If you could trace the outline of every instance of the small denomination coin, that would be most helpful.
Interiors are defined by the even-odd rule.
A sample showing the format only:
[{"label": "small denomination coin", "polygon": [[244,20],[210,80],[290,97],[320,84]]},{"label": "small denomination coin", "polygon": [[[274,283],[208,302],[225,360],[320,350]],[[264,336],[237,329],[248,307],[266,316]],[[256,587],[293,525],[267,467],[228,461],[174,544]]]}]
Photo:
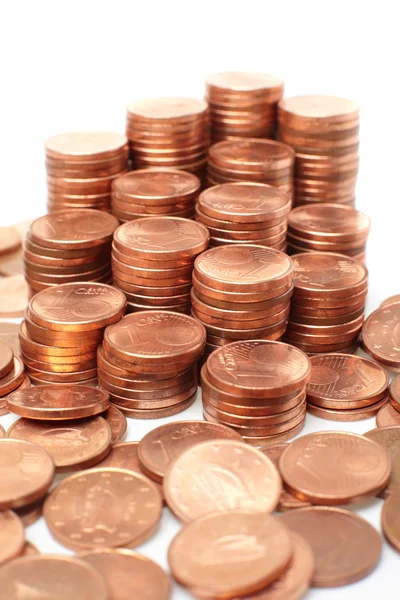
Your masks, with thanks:
[{"label": "small denomination coin", "polygon": [[396,376],[391,382],[389,387],[390,401],[393,407],[394,408],[400,412],[400,376]]},{"label": "small denomination coin", "polygon": [[15,318],[24,316],[24,312],[28,304],[29,298],[28,286],[23,275],[14,275],[2,278],[0,281],[0,317],[5,318]]},{"label": "small denomination coin", "polygon": [[167,503],[176,516],[183,521],[191,521],[212,512],[226,512],[235,508],[264,513],[272,512],[278,503],[282,487],[280,475],[270,459],[257,450],[239,441],[227,440],[213,440],[193,446],[176,457],[169,465],[164,478],[164,493]]},{"label": "small denomination coin", "polygon": [[367,438],[374,441],[384,448],[388,453],[391,463],[391,473],[389,482],[387,486],[380,494],[381,497],[386,498],[393,493],[396,493],[400,491],[400,426],[390,426],[388,427],[382,427],[371,430],[364,434]]},{"label": "small denomination coin", "polygon": [[156,531],[161,516],[162,504],[161,496],[155,484],[146,477],[128,470],[108,468],[98,468],[70,476],[59,484],[46,499],[44,507],[44,514],[48,527],[56,539],[66,547],[76,550],[124,546],[133,547],[139,545]]},{"label": "small denomination coin", "polygon": [[376,360],[390,368],[395,370],[400,368],[400,328],[398,324],[400,319],[400,303],[395,303],[387,306],[383,306],[374,311],[366,320],[362,328],[362,341],[365,350]]},{"label": "small denomination coin", "polygon": [[314,553],[316,564],[311,584],[315,587],[335,587],[355,582],[367,576],[377,565],[380,559],[382,547],[382,542],[379,534],[367,521],[355,514],[346,510],[328,507],[310,507],[284,513],[281,518],[290,529],[303,537],[308,542]]},{"label": "small denomination coin", "polygon": [[4,377],[10,372],[13,367],[14,361],[14,356],[12,348],[1,342],[0,343],[0,378]]},{"label": "small denomination coin", "polygon": [[38,501],[20,508],[14,509],[15,513],[17,514],[25,528],[31,525],[37,521],[42,516],[43,512],[43,504],[45,496]]},{"label": "small denomination coin", "polygon": [[400,302],[400,294],[396,294],[388,298],[381,303],[380,307],[384,307]]},{"label": "small denomination coin", "polygon": [[398,510],[400,499],[400,494],[398,491],[392,494],[386,499],[381,511],[381,523],[383,532],[386,538],[395,549],[400,552],[400,525],[399,510]]},{"label": "small denomination coin", "polygon": [[24,534],[24,528],[22,523],[18,516],[11,510],[0,511],[0,564],[1,564],[14,558],[21,553],[25,543]]},{"label": "small denomination coin", "polygon": [[376,443],[363,436],[346,432],[324,431],[303,436],[292,442],[284,452],[281,457],[279,465],[281,474],[287,488],[299,499],[309,501],[314,504],[335,505],[346,504],[350,502],[357,502],[380,492],[388,483],[391,471],[390,459],[386,451]]},{"label": "small denomination coin", "polygon": [[0,227],[0,255],[5,254],[17,249],[21,246],[21,237],[18,231],[15,227]]},{"label": "small denomination coin", "polygon": [[0,322],[0,340],[5,344],[11,347],[15,355],[19,356],[20,354],[19,331],[20,327],[19,323],[7,322]]},{"label": "small denomination coin", "polygon": [[381,408],[376,416],[376,422],[377,426],[380,427],[400,426],[400,412],[398,411],[388,402],[383,408]]},{"label": "small denomination coin", "polygon": [[111,429],[112,439],[112,445],[116,444],[123,439],[126,433],[127,429],[127,422],[126,418],[122,412],[115,406],[111,404],[107,411],[102,415],[109,425]]}]

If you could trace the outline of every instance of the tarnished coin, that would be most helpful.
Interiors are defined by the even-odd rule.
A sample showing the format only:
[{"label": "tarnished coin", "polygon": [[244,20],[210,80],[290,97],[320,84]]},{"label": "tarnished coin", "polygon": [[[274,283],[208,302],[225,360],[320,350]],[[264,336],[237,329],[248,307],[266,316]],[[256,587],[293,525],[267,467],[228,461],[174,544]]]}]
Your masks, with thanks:
[{"label": "tarnished coin", "polygon": [[312,548],[316,562],[315,569],[311,583],[313,587],[335,587],[352,583],[366,577],[377,565],[380,559],[382,547],[382,542],[379,534],[368,522],[352,512],[346,510],[328,507],[309,507],[286,513],[280,517],[290,529],[303,537]]},{"label": "tarnished coin", "polygon": [[0,279],[0,317],[5,318],[15,318],[24,316],[24,312],[28,304],[29,299],[28,294],[28,287],[23,275],[14,275]]},{"label": "tarnished coin", "polygon": [[285,571],[293,552],[293,546],[289,532],[280,520],[269,515],[254,514],[235,510],[225,514],[208,515],[185,526],[172,541],[168,554],[168,560],[171,571],[176,580],[202,597],[215,598],[226,598],[258,591],[278,578]]},{"label": "tarnished coin", "polygon": [[362,328],[362,340],[364,348],[373,358],[390,368],[395,370],[400,368],[400,303],[396,303],[381,307],[374,311],[366,320]]},{"label": "tarnished coin", "polygon": [[12,370],[14,363],[14,356],[12,348],[8,346],[2,342],[0,342],[0,378],[4,377]]},{"label": "tarnished coin", "polygon": [[309,501],[314,504],[335,505],[346,504],[350,502],[358,502],[366,498],[377,494],[386,486],[389,480],[391,471],[390,459],[386,451],[376,443],[360,435],[346,432],[324,431],[303,436],[292,442],[284,452],[281,457],[279,465],[281,474],[287,488],[299,499]]},{"label": "tarnished coin", "polygon": [[146,557],[126,549],[109,549],[105,548],[79,554],[79,558],[88,563],[98,571],[106,581],[110,600],[131,600],[142,598],[146,600],[170,600],[170,581],[168,576],[158,564]]},{"label": "tarnished coin", "polygon": [[44,507],[44,514],[48,527],[56,539],[65,546],[74,550],[81,550],[97,548],[126,546],[133,547],[141,544],[156,531],[161,516],[162,504],[161,496],[155,484],[146,477],[123,469],[102,468],[90,470],[71,476],[60,483],[47,498]]},{"label": "tarnished coin", "polygon": [[278,503],[282,487],[279,473],[270,460],[264,454],[242,442],[230,440],[216,440],[201,443],[188,449],[174,459],[169,466],[164,477],[164,492],[167,503],[176,516],[183,521],[191,521],[212,512],[226,512],[236,508],[256,512],[272,512]]},{"label": "tarnished coin", "polygon": [[388,427],[380,427],[367,432],[364,434],[367,438],[372,440],[384,448],[387,452],[390,458],[391,464],[391,473],[389,482],[387,486],[379,495],[384,498],[386,498],[390,495],[400,491],[400,426],[390,426]]},{"label": "tarnished coin", "polygon": [[400,426],[400,412],[398,411],[388,402],[383,408],[381,408],[376,416],[376,423],[378,427]]},{"label": "tarnished coin", "polygon": [[14,558],[21,553],[25,543],[24,534],[24,529],[21,521],[17,515],[11,510],[0,511],[0,565],[5,562]]},{"label": "tarnished coin", "polygon": [[0,600],[17,600],[30,598],[66,600],[76,598],[82,600],[109,600],[105,581],[95,568],[84,561],[73,557],[50,555],[32,555],[18,558],[3,565],[0,569]]},{"label": "tarnished coin", "polygon": [[117,443],[124,438],[127,430],[127,421],[125,417],[121,411],[115,406],[111,404],[107,411],[102,415],[109,425],[111,429],[112,439],[112,445]]},{"label": "tarnished coin", "polygon": [[397,490],[396,493],[390,494],[388,498],[386,499],[382,509],[381,518],[381,523],[383,532],[386,538],[395,549],[400,552],[400,527],[399,510],[398,510],[400,499],[400,494]]}]

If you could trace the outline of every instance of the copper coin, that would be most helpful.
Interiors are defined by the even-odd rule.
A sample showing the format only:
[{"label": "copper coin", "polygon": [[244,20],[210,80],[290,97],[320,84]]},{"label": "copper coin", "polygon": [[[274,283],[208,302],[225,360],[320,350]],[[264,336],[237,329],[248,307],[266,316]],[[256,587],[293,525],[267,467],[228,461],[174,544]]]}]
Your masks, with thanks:
[{"label": "copper coin", "polygon": [[398,411],[388,402],[381,408],[376,416],[376,423],[378,427],[400,426],[400,412]]},{"label": "copper coin", "polygon": [[400,411],[400,376],[396,376],[391,382],[389,387],[390,401],[392,405],[396,410]]},{"label": "copper coin", "polygon": [[265,429],[266,436],[270,427],[274,430],[278,430],[282,427],[285,430],[295,426],[298,417],[304,418],[306,406],[305,398],[295,407],[286,411],[281,412],[277,414],[261,415],[255,415],[250,411],[244,415],[238,415],[234,412],[230,412],[214,405],[208,402],[207,398],[203,396],[203,409],[211,416],[217,419],[222,423],[230,424],[240,432],[246,433],[246,430],[253,428],[257,430],[260,428]]},{"label": "copper coin", "polygon": [[400,551],[400,528],[398,507],[399,505],[399,492],[390,494],[388,498],[386,499],[381,512],[381,524],[384,535],[391,545],[398,551]]},{"label": "copper coin", "polygon": [[358,299],[353,303],[350,301],[349,305],[346,300],[345,305],[333,308],[321,306],[319,307],[302,305],[298,305],[293,301],[291,305],[291,316],[295,322],[303,322],[303,319],[307,318],[314,319],[336,319],[344,316],[346,320],[348,315],[359,310],[364,311],[365,301],[365,292],[362,292],[360,299]]},{"label": "copper coin", "polygon": [[109,549],[105,548],[79,554],[79,558],[88,563],[97,570],[105,580],[111,600],[130,600],[145,596],[146,600],[170,600],[170,581],[168,576],[157,563],[146,557],[126,549]]},{"label": "copper coin", "polygon": [[[251,329],[240,329],[236,328],[234,329],[219,327],[205,323],[203,323],[207,331],[208,336],[214,336],[217,338],[231,340],[243,340],[260,339],[275,340],[280,339],[285,332],[287,327],[287,316],[280,321],[267,326]],[[193,310],[192,312],[192,316],[196,316]]]},{"label": "copper coin", "polygon": [[198,279],[194,271],[192,275],[193,285],[196,294],[202,301],[214,306],[235,310],[235,308],[243,309],[248,308],[256,310],[267,309],[271,309],[275,306],[280,306],[290,300],[293,293],[293,285],[291,281],[279,287],[260,292],[238,292],[213,288],[205,284]]},{"label": "copper coin", "polygon": [[400,319],[400,304],[392,304],[377,309],[368,317],[363,326],[362,331],[362,339],[365,350],[374,358],[387,366],[396,368],[400,367],[400,327],[398,323]]},{"label": "copper coin", "polygon": [[125,417],[121,411],[116,407],[112,403],[104,414],[102,415],[110,427],[111,431],[111,441],[112,445],[116,444],[123,439],[126,433],[127,429],[127,422]]},{"label": "copper coin", "polygon": [[2,342],[0,342],[0,379],[6,376],[12,369],[14,365],[14,356],[12,348],[8,346]]},{"label": "copper coin", "polygon": [[57,471],[64,472],[91,467],[101,461],[109,453],[111,446],[111,430],[106,421],[101,416],[92,418],[58,422],[38,421],[22,418],[17,420],[9,429],[7,433],[8,438],[28,441],[44,448],[53,458]]},{"label": "copper coin", "polygon": [[349,100],[332,96],[318,95],[310,95],[287,98],[279,102],[279,121],[284,120],[285,123],[290,123],[299,128],[309,131],[315,128],[317,132],[346,129],[355,121],[359,119],[359,108],[357,104]]},{"label": "copper coin", "polygon": [[47,362],[32,359],[22,351],[21,356],[28,370],[31,368],[49,372],[52,373],[65,373],[69,374],[84,370],[92,369],[96,368],[95,354],[91,355],[90,360],[75,363],[67,364],[51,362],[48,357],[43,357],[48,359]]},{"label": "copper coin", "polygon": [[157,268],[173,269],[177,267],[188,267],[193,265],[194,260],[194,256],[185,258],[166,260],[160,257],[136,257],[130,256],[118,250],[114,243],[112,245],[112,255],[125,264],[144,269],[148,268],[152,269]]},{"label": "copper coin", "polygon": [[16,323],[0,322],[0,338],[1,342],[12,348],[14,354],[18,356],[20,353],[20,349],[19,338],[18,334],[20,326]]},{"label": "copper coin", "polygon": [[112,188],[113,194],[121,198],[127,198],[127,202],[132,198],[143,203],[156,205],[167,204],[173,201],[177,198],[181,199],[196,196],[200,188],[200,182],[195,175],[178,170],[163,168],[165,169],[141,170],[136,170],[114,180]]},{"label": "copper coin", "polygon": [[17,249],[21,246],[21,237],[18,231],[15,227],[0,227],[0,254],[5,254],[13,251]]},{"label": "copper coin", "polygon": [[387,452],[374,442],[362,436],[346,432],[324,431],[306,435],[292,442],[282,455],[279,465],[283,479],[288,489],[299,499],[310,501],[315,504],[336,505],[358,502],[380,492],[388,483],[391,470],[390,460]]},{"label": "copper coin", "polygon": [[[218,328],[237,330],[241,329],[248,330],[251,328],[257,329],[275,325],[283,320],[288,320],[290,307],[288,306],[274,315],[266,316],[262,317],[262,311],[257,311],[257,313],[252,313],[253,320],[246,319],[242,321],[235,317],[235,313],[230,313],[226,310],[227,316],[225,317],[211,315],[198,309],[201,305],[197,302],[192,302],[192,312],[194,316],[204,323],[209,333],[214,331],[217,336],[218,334]],[[233,319],[229,318],[230,316],[234,317]]]},{"label": "copper coin", "polygon": [[400,302],[400,294],[396,294],[388,298],[381,303],[380,307],[384,307],[389,306],[392,304],[394,304]]},{"label": "copper coin", "polygon": [[[7,401],[8,395],[7,395],[0,397],[0,416],[4,415],[9,413],[9,410],[7,406]],[[30,378],[26,375],[25,375],[22,381],[23,382],[14,389],[17,390],[21,390],[26,389],[31,387],[31,383]]]},{"label": "copper coin", "polygon": [[7,399],[8,406],[11,411],[23,417],[31,419],[46,420],[57,420],[78,419],[99,414],[109,407],[109,394],[100,388],[78,385],[71,385],[70,387],[61,389],[55,386],[39,386],[34,388],[15,391]]},{"label": "copper coin", "polygon": [[269,140],[248,139],[250,140],[220,142],[211,146],[209,152],[209,159],[211,164],[235,170],[260,171],[266,173],[276,171],[280,169],[288,168],[293,165],[295,156],[294,152],[288,145]]},{"label": "copper coin", "polygon": [[112,265],[115,270],[122,274],[128,275],[142,279],[151,279],[151,285],[158,285],[159,279],[184,279],[188,282],[191,281],[191,274],[193,269],[192,265],[177,267],[172,269],[158,268],[155,264],[154,268],[143,269],[142,267],[135,267],[131,265],[126,265],[113,256],[112,261]]},{"label": "copper coin", "polygon": [[171,462],[184,451],[199,443],[216,439],[226,439],[241,440],[241,436],[229,428],[222,425],[216,425],[202,421],[181,421],[167,424],[154,429],[142,438],[139,444],[138,453],[139,462],[144,472],[153,479],[161,483],[166,472]]},{"label": "copper coin", "polygon": [[55,598],[59,599],[74,598],[96,598],[96,600],[107,600],[108,596],[106,585],[101,575],[91,566],[85,562],[73,557],[50,555],[31,555],[18,558],[3,565],[0,570],[0,600],[17,600],[21,598]]},{"label": "copper coin", "polygon": [[31,525],[37,521],[42,517],[43,511],[43,506],[44,498],[42,498],[38,501],[27,505],[21,508],[14,509],[14,511],[20,519],[22,523],[25,528]]},{"label": "copper coin", "polygon": [[[197,388],[197,381],[193,379],[168,389],[146,391],[128,389],[111,384],[104,380],[100,376],[98,377],[99,385],[113,396],[125,399],[125,404],[134,408],[142,408],[151,407],[155,402],[158,407],[165,406],[169,406],[183,400],[194,393]],[[121,399],[121,404],[124,404]]]},{"label": "copper coin", "polygon": [[295,208],[290,214],[288,218],[288,225],[291,231],[296,233],[296,235],[302,235],[311,240],[332,241],[352,241],[358,236],[367,236],[370,228],[370,221],[368,217],[362,213],[351,208],[341,205],[325,203],[308,206],[303,206]]},{"label": "copper coin", "polygon": [[249,444],[258,446],[266,446],[273,445],[290,440],[296,436],[301,432],[304,427],[305,423],[305,419],[297,425],[289,430],[282,433],[271,435],[264,436],[242,435],[243,439]]},{"label": "copper coin", "polygon": [[50,360],[52,362],[53,360],[58,361],[65,358],[74,358],[86,355],[92,352],[96,352],[99,340],[96,342],[91,343],[91,339],[87,340],[86,345],[70,347],[62,347],[49,345],[37,342],[30,337],[27,330],[26,322],[23,321],[20,327],[19,340],[21,344],[22,351],[26,354],[28,353],[33,356],[37,356],[40,361]]},{"label": "copper coin", "polygon": [[151,122],[146,126],[150,126],[156,121],[161,123],[166,122],[169,124],[183,122],[188,122],[197,119],[199,114],[204,113],[207,109],[207,104],[205,101],[189,98],[155,98],[151,99],[142,100],[131,103],[128,107],[128,117],[133,116],[140,121]]},{"label": "copper coin", "polygon": [[[62,348],[79,348],[88,345],[98,345],[103,340],[103,329],[82,332],[66,331],[58,331],[39,326],[31,320],[28,313],[26,311],[24,323],[28,336],[36,342],[45,346],[54,346]],[[47,349],[43,348],[43,353],[45,353]]]},{"label": "copper coin", "polygon": [[323,407],[307,402],[307,410],[309,413],[324,419],[344,422],[349,421],[357,421],[367,419],[373,417],[384,407],[388,404],[388,397],[386,396],[380,400],[371,405],[364,406],[357,408],[336,409]]},{"label": "copper coin", "polygon": [[354,320],[364,315],[364,304],[361,308],[355,311],[340,315],[335,316],[317,317],[312,317],[304,316],[296,312],[291,307],[290,318],[290,325],[292,329],[300,331],[301,329],[305,330],[304,324],[315,330],[319,326],[326,327],[324,326],[340,325],[344,326]]},{"label": "copper coin", "polygon": [[336,587],[353,583],[367,576],[378,564],[381,556],[382,542],[379,534],[367,521],[355,514],[346,510],[328,507],[309,507],[287,512],[280,517],[290,529],[303,537],[309,544],[312,549],[316,562],[315,569],[311,583],[313,587]]},{"label": "copper coin", "polygon": [[39,381],[41,386],[46,384],[44,383],[71,383],[84,382],[85,385],[89,384],[88,380],[97,378],[97,369],[95,368],[81,371],[65,372],[56,372],[44,371],[33,367],[29,367],[29,376],[36,385]]},{"label": "copper coin", "polygon": [[[302,312],[307,306],[310,310],[321,309],[333,309],[337,310],[342,308],[344,313],[348,313],[352,311],[353,307],[360,307],[365,303],[367,292],[367,285],[361,291],[354,295],[350,296],[345,296],[338,298],[327,295],[318,297],[310,295],[308,296],[296,296],[296,288],[295,286],[293,300],[293,308],[295,311]],[[338,255],[330,255],[334,257]],[[327,255],[328,253],[323,253]]]},{"label": "copper coin", "polygon": [[[164,493],[169,507],[182,521],[189,521],[212,512],[225,512],[234,507],[253,511],[272,512],[277,504],[281,490],[281,484],[279,474],[269,459],[258,451],[238,441],[228,440],[214,440],[193,446],[177,456],[170,464],[164,476]],[[225,478],[224,491],[222,494],[221,481],[222,472]],[[212,488],[212,495],[208,492]]]},{"label": "copper coin", "polygon": [[58,331],[84,332],[104,327],[120,319],[124,313],[126,304],[126,299],[124,295],[113,287],[103,284],[82,282],[65,284],[48,289],[36,294],[29,304],[29,313],[32,320],[39,326]]},{"label": "copper coin", "polygon": [[53,137],[47,140],[45,146],[47,157],[51,157],[57,160],[66,160],[81,163],[85,161],[101,160],[115,157],[125,150],[127,143],[126,137],[122,134],[111,132],[103,132],[92,131],[88,132],[76,132],[61,134]]},{"label": "copper coin", "polygon": [[276,580],[285,570],[293,553],[293,545],[288,530],[278,519],[268,515],[253,514],[236,510],[224,514],[217,514],[205,516],[185,526],[172,541],[168,553],[168,561],[172,574],[178,582],[194,591],[199,590],[202,596],[212,598],[225,598],[257,591]]},{"label": "copper coin", "polygon": [[311,337],[315,336],[316,340],[322,336],[331,338],[335,338],[338,336],[343,336],[357,329],[361,329],[364,319],[363,313],[353,319],[349,320],[344,323],[331,325],[321,322],[315,325],[301,324],[291,321],[288,326],[288,335],[304,337],[308,336]]},{"label": "copper coin", "polygon": [[287,230],[287,219],[286,215],[282,217],[276,217],[268,215],[268,218],[264,221],[255,221],[248,223],[235,222],[224,219],[222,215],[219,217],[211,217],[201,210],[197,203],[195,210],[196,219],[203,223],[209,228],[217,228],[220,232],[224,230],[231,233],[237,231],[247,230],[250,233],[257,234],[261,231],[267,229],[272,229],[271,233],[276,234]]},{"label": "copper coin", "polygon": [[14,357],[13,362],[13,367],[11,371],[0,380],[0,396],[5,396],[14,390],[22,384],[25,378],[24,365],[22,361],[19,357]]},{"label": "copper coin", "polygon": [[369,439],[373,440],[387,451],[391,461],[391,474],[389,483],[385,489],[380,493],[380,497],[386,498],[390,495],[396,493],[400,488],[400,455],[399,451],[400,445],[400,426],[390,426],[388,427],[380,427],[367,432],[364,435]]},{"label": "copper coin", "polygon": [[28,288],[23,275],[13,275],[13,276],[2,278],[0,281],[0,317],[6,318],[23,317],[25,309],[28,304]]},{"label": "copper coin", "polygon": [[[239,305],[237,310],[231,310],[215,307],[210,305],[199,298],[195,289],[196,288],[192,288],[190,297],[193,309],[205,315],[215,319],[219,319],[225,321],[235,321],[247,322],[250,327],[252,322],[261,319],[270,319],[275,315],[279,315],[288,308],[285,304],[282,309],[278,306],[271,309],[257,310],[241,310]],[[279,317],[275,320],[279,320],[283,317]]]},{"label": "copper coin", "polygon": [[123,414],[129,418],[140,419],[157,419],[164,418],[178,414],[190,407],[195,402],[197,395],[197,391],[186,399],[170,406],[158,408],[157,407],[140,409],[131,408],[120,404],[120,399],[118,398],[111,397],[112,401],[116,404]]},{"label": "copper coin", "polygon": [[4,510],[0,512],[0,536],[1,540],[0,549],[0,564],[9,561],[17,556],[21,553],[25,543],[24,536],[24,528],[18,516],[12,510]]},{"label": "copper coin", "polygon": [[[287,240],[290,245],[301,248],[305,250],[322,251],[326,252],[347,254],[350,255],[357,254],[365,249],[366,245],[366,237],[355,238],[349,242],[333,242],[314,240],[310,240],[305,237],[295,235],[289,228],[287,235]],[[349,207],[344,207],[345,209],[354,210]]]},{"label": "copper coin", "polygon": [[[160,494],[155,484],[146,477],[127,470],[108,468],[97,468],[71,476],[61,482],[48,497],[44,506],[44,515],[50,531],[59,542],[69,548],[76,550],[97,548],[126,546],[133,547],[139,545],[153,534],[157,528],[161,516],[162,502]],[[70,501],[71,496],[76,502]]]}]

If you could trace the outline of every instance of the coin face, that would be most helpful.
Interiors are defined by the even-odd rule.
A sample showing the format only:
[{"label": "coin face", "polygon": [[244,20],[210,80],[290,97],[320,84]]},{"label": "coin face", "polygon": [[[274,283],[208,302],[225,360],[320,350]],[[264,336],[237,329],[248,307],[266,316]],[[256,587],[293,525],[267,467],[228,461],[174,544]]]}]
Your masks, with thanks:
[{"label": "coin face", "polygon": [[178,197],[196,193],[200,187],[200,183],[197,177],[190,173],[181,170],[164,168],[166,169],[141,169],[133,171],[116,179],[113,184],[113,192],[118,195],[119,194],[145,200],[147,202],[152,199],[159,202],[169,198],[173,200]]},{"label": "coin face", "polygon": [[272,512],[278,503],[281,490],[281,482],[279,474],[270,460],[257,450],[239,441],[227,440],[215,440],[198,444],[188,449],[174,459],[167,470],[164,479],[164,492],[167,503],[173,512],[183,521],[190,521],[214,512],[225,512],[236,509],[240,509],[256,512]]},{"label": "coin face", "polygon": [[12,348],[14,355],[19,356],[20,352],[19,333],[20,325],[17,323],[0,322],[0,339],[3,343]]},{"label": "coin face", "polygon": [[386,498],[391,494],[400,491],[400,426],[390,426],[388,427],[380,427],[367,432],[364,435],[369,439],[373,440],[387,451],[391,462],[391,473],[389,482],[387,487],[381,492],[380,496]]},{"label": "coin face", "polygon": [[310,507],[284,513],[281,518],[290,529],[303,537],[311,547],[316,561],[315,568],[311,583],[315,587],[333,587],[350,584],[367,576],[377,565],[380,559],[382,546],[380,535],[368,522],[352,512],[346,510],[328,507]]},{"label": "coin face", "polygon": [[28,304],[28,287],[23,275],[13,275],[11,276],[5,277],[0,280],[0,317],[5,318],[15,318],[24,316],[24,312]]},{"label": "coin face", "polygon": [[399,492],[391,494],[386,500],[383,506],[381,516],[381,524],[385,537],[396,550],[400,551],[400,523],[398,507],[399,505]]},{"label": "coin face", "polygon": [[370,228],[370,219],[360,211],[338,204],[320,203],[322,204],[300,206],[291,211],[288,217],[288,225],[291,231],[297,232],[297,235],[305,235],[309,238],[314,239],[320,239],[323,241],[338,241],[355,239],[356,236],[361,235],[367,236]]},{"label": "coin face", "polygon": [[98,571],[106,581],[110,597],[119,600],[132,600],[137,597],[146,600],[168,600],[170,596],[170,581],[168,576],[155,562],[144,556],[126,549],[104,549],[91,552],[81,553],[78,557],[88,563]]},{"label": "coin face", "polygon": [[22,598],[27,598],[67,600],[74,598],[81,600],[107,600],[108,596],[106,584],[100,574],[88,563],[73,557],[44,555],[32,555],[19,558],[7,563],[0,568],[0,600],[18,600]]},{"label": "coin face", "polygon": [[273,75],[263,73],[235,72],[225,72],[211,75],[206,78],[206,84],[213,87],[225,89],[229,91],[245,91],[268,90],[271,88],[278,88],[283,90],[283,80]]},{"label": "coin face", "polygon": [[400,303],[390,305],[378,308],[366,320],[362,329],[362,339],[365,350],[369,353],[377,360],[388,366],[396,368],[400,367]]},{"label": "coin face", "polygon": [[398,294],[390,297],[383,301],[380,306],[383,307],[390,306],[388,305],[394,304],[400,302],[400,294]]},{"label": "coin face", "polygon": [[359,109],[357,104],[349,100],[333,96],[317,95],[305,95],[285,99],[281,101],[279,107],[284,111],[300,117],[316,119],[342,120],[347,120],[350,118],[358,119]]},{"label": "coin face", "polygon": [[11,510],[5,510],[0,512],[0,565],[16,557],[21,553],[25,543],[24,536],[24,529],[21,521],[17,515]]},{"label": "coin face", "polygon": [[315,295],[321,296],[328,295],[338,297],[355,294],[364,290],[367,283],[368,273],[366,268],[359,262],[349,257],[344,257],[343,255],[323,252],[310,252],[308,253],[297,254],[293,257],[294,267],[294,273],[295,293],[306,296]]},{"label": "coin face", "polygon": [[390,403],[388,403],[381,408],[376,416],[376,422],[378,427],[400,426],[400,412],[395,409]]},{"label": "coin face", "polygon": [[279,577],[286,567],[292,555],[293,547],[289,532],[280,520],[269,515],[253,514],[237,510],[224,514],[209,515],[185,526],[173,540],[168,553],[168,560],[172,574],[180,583],[193,590],[206,591],[209,596],[232,597],[237,594],[248,594],[264,587]]},{"label": "coin face", "polygon": [[225,165],[233,169],[243,169],[245,168],[249,170],[274,168],[274,170],[289,168],[294,164],[295,152],[288,146],[275,141],[269,140],[253,139],[246,141],[225,141],[214,144],[210,147],[209,156],[211,161],[221,166]]},{"label": "coin face", "polygon": [[74,132],[57,135],[47,140],[45,146],[47,155],[58,159],[63,158],[70,160],[84,160],[85,158],[90,160],[99,159],[110,157],[121,152],[127,145],[127,139],[124,134],[109,132]]},{"label": "coin face", "polygon": [[200,113],[205,112],[207,108],[207,103],[201,100],[188,98],[156,98],[137,101],[128,106],[128,114],[145,119],[154,120],[163,120],[184,119],[188,117],[196,116]]},{"label": "coin face", "polygon": [[73,475],[61,482],[48,497],[44,506],[44,514],[48,527],[56,539],[66,547],[76,550],[109,547],[130,546],[139,545],[154,533],[161,517],[162,501],[156,486],[147,477],[122,469],[100,468]]},{"label": "coin face", "polygon": [[374,442],[362,436],[346,432],[324,431],[305,435],[292,442],[284,452],[279,463],[281,475],[288,489],[298,498],[310,501],[314,504],[335,505],[346,504],[350,502],[356,502],[380,492],[388,483],[391,470],[390,460],[386,451]]}]

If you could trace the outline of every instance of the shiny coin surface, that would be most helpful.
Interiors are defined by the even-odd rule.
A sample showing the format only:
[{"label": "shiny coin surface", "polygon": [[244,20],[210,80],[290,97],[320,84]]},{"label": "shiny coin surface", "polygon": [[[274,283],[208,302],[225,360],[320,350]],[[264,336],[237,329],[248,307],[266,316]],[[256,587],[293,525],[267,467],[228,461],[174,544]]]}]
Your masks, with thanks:
[{"label": "shiny coin surface", "polygon": [[112,444],[113,445],[121,441],[124,437],[126,433],[127,429],[127,421],[125,417],[121,411],[115,406],[111,404],[107,411],[102,415],[111,428]]},{"label": "shiny coin surface", "polygon": [[12,510],[0,511],[0,565],[5,562],[13,559],[21,553],[25,542],[23,524],[17,515]]},{"label": "shiny coin surface", "polygon": [[400,412],[395,409],[389,402],[383,407],[381,408],[376,416],[376,423],[378,427],[400,426]]}]

